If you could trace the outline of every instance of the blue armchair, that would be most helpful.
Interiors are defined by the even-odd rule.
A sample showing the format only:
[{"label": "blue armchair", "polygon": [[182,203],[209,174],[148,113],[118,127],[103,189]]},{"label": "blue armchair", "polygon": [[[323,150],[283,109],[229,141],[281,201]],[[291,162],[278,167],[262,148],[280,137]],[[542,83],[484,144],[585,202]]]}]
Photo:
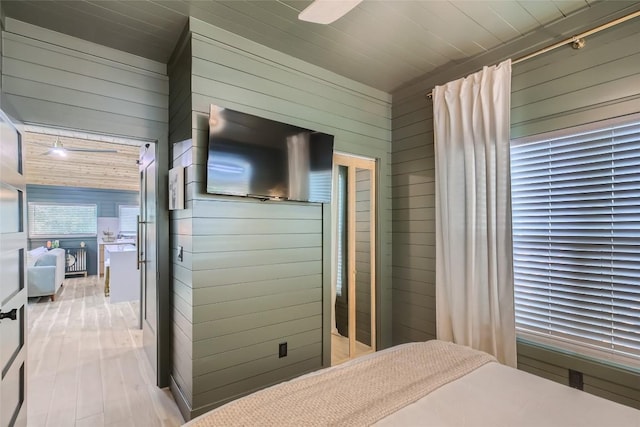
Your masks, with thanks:
[{"label": "blue armchair", "polygon": [[55,296],[62,285],[65,275],[65,253],[64,249],[57,248],[38,256],[33,266],[27,268],[27,275],[28,297],[45,296],[50,296],[52,301],[55,301]]}]

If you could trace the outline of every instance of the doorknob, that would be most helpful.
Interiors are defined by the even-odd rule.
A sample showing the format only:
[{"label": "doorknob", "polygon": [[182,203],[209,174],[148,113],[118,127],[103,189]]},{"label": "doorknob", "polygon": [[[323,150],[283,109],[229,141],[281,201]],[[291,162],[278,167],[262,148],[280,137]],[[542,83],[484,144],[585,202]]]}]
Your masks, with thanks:
[{"label": "doorknob", "polygon": [[13,309],[7,312],[0,312],[0,320],[9,318],[7,319],[16,320],[17,318],[17,309]]}]

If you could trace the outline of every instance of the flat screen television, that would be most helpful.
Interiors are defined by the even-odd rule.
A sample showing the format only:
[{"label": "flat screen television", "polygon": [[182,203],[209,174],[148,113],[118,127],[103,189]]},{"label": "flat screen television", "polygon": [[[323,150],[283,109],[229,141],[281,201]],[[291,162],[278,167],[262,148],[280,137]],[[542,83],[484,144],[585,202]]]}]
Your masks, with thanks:
[{"label": "flat screen television", "polygon": [[331,199],[331,191],[333,144],[334,136],[212,105],[209,120],[209,137],[207,167],[207,183],[206,192],[216,194],[233,195],[266,199],[329,203]]}]

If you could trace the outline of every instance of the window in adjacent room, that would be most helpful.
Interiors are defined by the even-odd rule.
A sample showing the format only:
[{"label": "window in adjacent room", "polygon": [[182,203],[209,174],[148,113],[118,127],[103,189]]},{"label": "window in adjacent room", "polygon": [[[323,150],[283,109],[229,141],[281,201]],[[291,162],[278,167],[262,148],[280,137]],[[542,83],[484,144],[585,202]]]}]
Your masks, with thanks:
[{"label": "window in adjacent room", "polygon": [[558,134],[514,142],[511,152],[513,227],[516,321],[518,331],[533,339],[537,337],[559,346],[579,346],[588,354],[610,357],[624,356],[628,360],[640,362],[640,119],[633,122],[611,121],[596,127],[575,129]]},{"label": "window in adjacent room", "polygon": [[51,203],[29,202],[28,210],[29,238],[35,238],[96,236],[97,232],[97,205],[93,204],[65,204]]},{"label": "window in adjacent room", "polygon": [[337,193],[336,199],[337,201],[337,226],[338,230],[337,243],[337,261],[336,294],[341,300],[346,301],[347,294],[346,290],[348,277],[347,273],[348,255],[347,240],[348,242],[347,217],[347,167],[341,166],[338,170]]},{"label": "window in adjacent room", "polygon": [[131,236],[135,236],[137,232],[137,217],[140,212],[139,206],[119,205],[119,229],[121,235]]}]

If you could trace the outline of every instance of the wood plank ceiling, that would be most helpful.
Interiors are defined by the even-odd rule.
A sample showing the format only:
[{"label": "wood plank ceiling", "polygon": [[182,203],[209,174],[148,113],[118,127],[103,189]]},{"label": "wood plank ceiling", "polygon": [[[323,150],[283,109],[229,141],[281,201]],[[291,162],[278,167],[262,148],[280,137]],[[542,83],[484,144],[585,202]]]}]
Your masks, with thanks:
[{"label": "wood plank ceiling", "polygon": [[[326,26],[299,21],[296,15],[309,4],[310,0],[264,0],[250,1],[228,0],[112,0],[60,1],[2,0],[7,16],[114,48],[166,63],[189,15],[269,47],[387,92],[392,92],[402,85],[448,64],[452,64],[515,40],[534,30],[591,6],[597,0],[561,0],[491,1],[366,0],[345,16],[334,23]],[[638,2],[619,1],[620,10]]]},{"label": "wood plank ceiling", "polygon": [[[106,142],[45,134],[25,132],[23,138],[26,159],[25,168],[27,184],[50,185],[54,186],[77,187],[139,191],[139,170],[136,162],[139,156],[139,147],[131,145],[117,144]],[[86,152],[68,152],[64,158],[54,154],[46,154],[58,137],[65,148],[75,148],[117,150],[117,153]]]}]

